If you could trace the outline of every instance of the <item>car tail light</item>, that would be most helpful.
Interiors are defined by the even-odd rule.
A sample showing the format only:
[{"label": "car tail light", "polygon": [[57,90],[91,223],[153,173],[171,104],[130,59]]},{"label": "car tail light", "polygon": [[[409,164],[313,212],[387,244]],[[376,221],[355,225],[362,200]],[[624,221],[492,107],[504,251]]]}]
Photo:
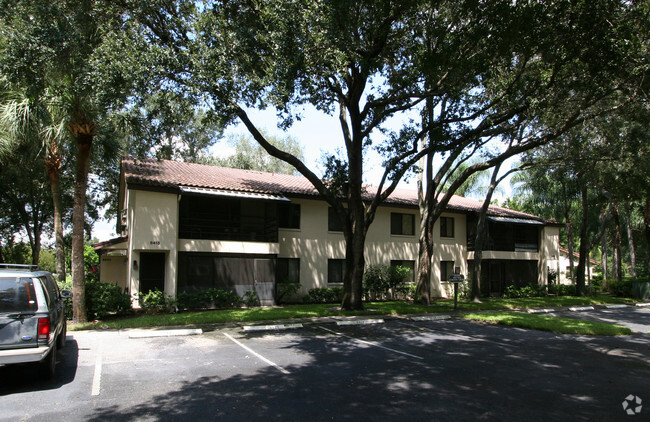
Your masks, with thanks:
[{"label": "car tail light", "polygon": [[42,340],[49,341],[50,335],[50,318],[39,318],[38,323],[38,340]]}]

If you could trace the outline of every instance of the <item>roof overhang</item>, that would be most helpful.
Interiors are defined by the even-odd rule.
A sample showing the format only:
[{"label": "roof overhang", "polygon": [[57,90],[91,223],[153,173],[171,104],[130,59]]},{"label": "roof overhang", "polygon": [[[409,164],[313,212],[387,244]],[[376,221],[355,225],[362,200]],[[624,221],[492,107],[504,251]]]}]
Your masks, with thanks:
[{"label": "roof overhang", "polygon": [[227,197],[233,197],[251,199],[283,201],[291,201],[283,195],[276,194],[252,192],[236,191],[220,189],[183,186],[179,187],[181,194],[188,194],[205,195]]},{"label": "roof overhang", "polygon": [[528,219],[517,218],[507,217],[491,216],[487,216],[487,220],[499,223],[514,224],[520,224],[537,225],[541,226],[545,225],[544,223],[536,220]]}]

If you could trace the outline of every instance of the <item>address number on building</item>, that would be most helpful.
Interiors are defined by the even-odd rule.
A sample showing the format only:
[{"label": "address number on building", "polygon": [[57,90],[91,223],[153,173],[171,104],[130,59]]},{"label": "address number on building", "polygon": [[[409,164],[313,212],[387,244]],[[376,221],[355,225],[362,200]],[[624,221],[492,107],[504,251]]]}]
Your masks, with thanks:
[{"label": "address number on building", "polygon": [[150,241],[150,243],[149,241],[150,245],[160,245],[160,241]]}]

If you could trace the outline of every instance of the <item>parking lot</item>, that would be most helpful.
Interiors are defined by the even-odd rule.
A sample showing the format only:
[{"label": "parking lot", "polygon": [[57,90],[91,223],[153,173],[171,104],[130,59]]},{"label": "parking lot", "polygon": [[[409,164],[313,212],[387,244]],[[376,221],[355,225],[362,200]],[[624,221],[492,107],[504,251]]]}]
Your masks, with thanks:
[{"label": "parking lot", "polygon": [[[42,382],[21,368],[0,368],[0,419],[45,421],[68,420],[356,420],[628,420],[622,403],[630,394],[645,400],[644,407],[634,420],[649,420],[650,334],[645,333],[622,337],[578,337],[473,323],[458,319],[420,320],[402,319],[385,320],[354,320],[351,325],[340,325],[330,320],[315,321],[283,330],[277,325],[261,331],[247,330],[239,326],[203,328],[202,334],[165,337],[146,337],[152,332],[128,331],[69,332],[67,348],[60,353],[59,373],[53,382]],[[179,334],[172,331],[157,334]]]}]

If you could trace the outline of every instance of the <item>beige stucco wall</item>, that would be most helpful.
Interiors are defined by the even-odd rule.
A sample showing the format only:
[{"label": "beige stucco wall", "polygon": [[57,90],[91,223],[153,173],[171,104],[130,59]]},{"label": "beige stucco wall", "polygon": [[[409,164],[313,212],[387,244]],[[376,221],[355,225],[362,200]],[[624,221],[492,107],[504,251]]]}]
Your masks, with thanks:
[{"label": "beige stucco wall", "polygon": [[125,289],[127,285],[127,269],[128,257],[124,255],[115,255],[110,254],[106,255],[102,255],[100,259],[100,281],[106,283],[115,284],[119,286],[120,288]]},{"label": "beige stucco wall", "polygon": [[[327,259],[345,259],[345,246],[343,234],[339,232],[331,232],[327,231],[328,211],[329,205],[323,201],[300,199],[296,199],[292,201],[301,205],[301,229],[279,229],[279,258],[300,258],[301,293],[306,293],[309,289],[317,287],[328,287],[327,278]],[[393,207],[380,207],[377,211],[375,219],[368,232],[365,249],[366,265],[389,264],[393,260],[410,260],[415,261],[417,271],[418,250],[419,214],[417,210]],[[440,276],[440,261],[454,261],[456,266],[460,266],[462,274],[466,274],[466,219],[464,214],[446,213],[442,216],[455,218],[455,238],[440,238],[440,229],[437,223],[434,229],[434,243],[435,241],[432,283],[433,290],[436,296],[448,296],[451,287],[441,283]],[[390,216],[392,212],[415,215],[415,235],[391,235],[390,230]]]},{"label": "beige stucco wall", "polygon": [[175,194],[135,190],[128,190],[127,202],[128,206],[128,219],[129,249],[130,253],[128,266],[130,289],[133,296],[139,291],[139,273],[134,263],[140,263],[140,252],[164,252],[166,257],[165,276],[165,293],[172,296],[176,294],[177,242],[178,218],[178,196]]},{"label": "beige stucco wall", "polygon": [[560,231],[559,227],[547,226],[541,230],[541,239],[540,256],[538,262],[538,283],[544,285],[548,284],[548,269],[557,269],[558,261],[560,256],[559,247],[559,241]]},{"label": "beige stucco wall", "polygon": [[201,240],[178,239],[178,251],[183,252],[213,252],[226,253],[249,254],[278,254],[279,250],[279,244],[275,243],[253,242],[229,241]]},{"label": "beige stucco wall", "polygon": [[[170,295],[176,295],[177,259],[178,251],[266,254],[276,254],[281,258],[300,258],[301,295],[315,287],[328,287],[327,278],[328,259],[345,259],[345,246],[343,234],[339,232],[329,232],[327,228],[328,214],[328,205],[325,201],[308,199],[291,199],[301,205],[301,220],[299,229],[279,229],[278,243],[195,240],[178,239],[178,194],[131,190],[126,190],[126,203],[128,207],[128,257],[125,262],[128,283],[132,292],[137,292],[139,287],[138,272],[133,263],[139,261],[140,252],[162,252],[166,253],[165,292]],[[367,265],[390,264],[390,260],[412,260],[417,264],[418,248],[419,216],[417,210],[397,207],[380,207],[367,235],[365,255]],[[468,276],[467,260],[473,258],[473,252],[467,252],[466,215],[459,213],[445,213],[441,216],[454,218],[454,238],[441,238],[439,222],[434,226],[434,258],[432,264],[432,290],[435,296],[450,297],[454,288],[440,279],[440,261],[453,261],[463,275]],[[483,251],[483,259],[506,259],[539,260],[539,281],[546,283],[546,268],[550,265],[556,265],[559,254],[559,227],[547,227],[542,230],[540,253]],[[390,216],[392,212],[411,214],[415,216],[416,227],[414,236],[390,235]]]}]

